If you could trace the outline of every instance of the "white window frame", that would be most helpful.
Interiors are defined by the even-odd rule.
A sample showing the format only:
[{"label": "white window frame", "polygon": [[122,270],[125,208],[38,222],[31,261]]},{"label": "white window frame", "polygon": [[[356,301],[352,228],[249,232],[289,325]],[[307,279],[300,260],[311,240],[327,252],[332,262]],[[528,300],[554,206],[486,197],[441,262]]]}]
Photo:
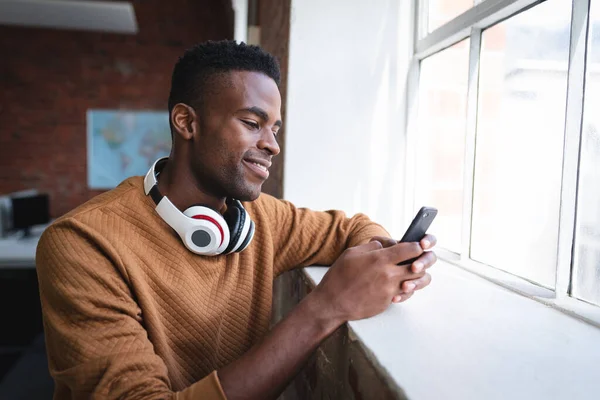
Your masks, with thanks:
[{"label": "white window frame", "polygon": [[470,38],[465,149],[462,230],[462,246],[459,254],[439,247],[436,251],[438,257],[511,290],[575,316],[600,328],[600,307],[569,296],[575,237],[579,157],[585,93],[586,58],[588,49],[589,19],[590,0],[572,0],[572,7],[566,109],[557,259],[556,290],[550,290],[535,283],[469,258],[475,164],[475,139],[477,124],[478,89],[482,31],[510,17],[539,4],[545,0],[485,0],[433,31],[427,34],[427,0],[413,0],[415,12],[415,29],[414,52],[409,71],[407,99],[407,117],[406,187],[405,216],[408,220],[412,219],[415,207],[416,138],[418,134],[418,90],[421,61],[465,39]]}]

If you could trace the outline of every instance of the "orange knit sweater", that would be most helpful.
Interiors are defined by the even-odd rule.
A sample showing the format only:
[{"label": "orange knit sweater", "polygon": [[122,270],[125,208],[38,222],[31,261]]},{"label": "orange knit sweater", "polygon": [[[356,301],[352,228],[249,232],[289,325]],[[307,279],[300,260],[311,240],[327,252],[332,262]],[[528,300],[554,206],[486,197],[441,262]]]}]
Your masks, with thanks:
[{"label": "orange knit sweater", "polygon": [[225,398],[215,371],[240,357],[268,331],[271,308],[273,279],[285,270],[312,264],[331,264],[345,248],[364,242],[375,235],[388,235],[385,230],[360,214],[348,219],[339,211],[319,212],[296,208],[291,203],[263,194],[256,201],[243,204],[256,225],[255,237],[249,247],[242,253],[224,256],[208,257],[195,255],[186,249],[177,235],[155,212],[152,200],[143,193],[142,176],[126,179],[115,189],[97,197],[60,218],[45,231],[38,246],[36,258],[50,371],[55,381],[55,398],[218,399]]}]

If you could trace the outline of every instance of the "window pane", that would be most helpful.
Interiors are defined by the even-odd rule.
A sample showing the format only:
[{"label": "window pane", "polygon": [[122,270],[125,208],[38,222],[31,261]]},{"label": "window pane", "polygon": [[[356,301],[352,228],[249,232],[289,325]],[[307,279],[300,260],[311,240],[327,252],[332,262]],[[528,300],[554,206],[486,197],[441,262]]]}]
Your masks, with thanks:
[{"label": "window pane", "polygon": [[471,253],[473,259],[515,274],[554,289],[555,282],[564,131],[569,43],[570,2],[561,0],[548,0],[483,32],[480,77]]},{"label": "window pane", "polygon": [[590,18],[590,28],[584,109],[583,131],[580,160],[577,219],[573,283],[573,296],[600,305],[600,115],[598,111],[600,104],[600,4],[591,1]]},{"label": "window pane", "polygon": [[423,0],[428,2],[427,6],[428,8],[428,27],[427,32],[431,32],[448,22],[469,9],[474,5],[473,0]]},{"label": "window pane", "polygon": [[461,228],[463,197],[463,174],[469,49],[469,40],[467,39],[422,61],[421,68],[419,91],[418,143],[416,171],[416,203],[417,209],[425,205],[436,207],[440,211],[429,231],[437,235],[439,246],[459,252],[461,243]]}]

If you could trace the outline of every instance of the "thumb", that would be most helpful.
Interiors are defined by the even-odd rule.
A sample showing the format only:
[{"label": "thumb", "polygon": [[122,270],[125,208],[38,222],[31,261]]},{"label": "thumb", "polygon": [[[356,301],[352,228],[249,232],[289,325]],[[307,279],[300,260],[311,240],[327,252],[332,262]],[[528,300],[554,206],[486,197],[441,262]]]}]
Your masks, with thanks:
[{"label": "thumb", "polygon": [[375,237],[371,238],[370,242],[377,241],[385,248],[392,246],[398,243],[396,240],[388,237],[380,236],[373,236]]},{"label": "thumb", "polygon": [[348,249],[355,251],[359,253],[363,253],[372,251],[379,250],[385,247],[380,241],[375,240],[371,239],[368,243],[365,243]]}]

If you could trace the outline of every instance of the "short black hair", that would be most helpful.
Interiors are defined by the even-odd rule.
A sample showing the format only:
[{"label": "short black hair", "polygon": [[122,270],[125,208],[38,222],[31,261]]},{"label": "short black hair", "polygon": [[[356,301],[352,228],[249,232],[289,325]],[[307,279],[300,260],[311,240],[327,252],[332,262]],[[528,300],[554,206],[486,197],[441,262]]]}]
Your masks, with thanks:
[{"label": "short black hair", "polygon": [[169,116],[177,103],[184,103],[195,108],[202,106],[205,87],[208,80],[215,75],[233,71],[248,71],[261,72],[273,79],[279,87],[281,78],[279,63],[275,57],[257,46],[244,43],[238,43],[234,40],[222,40],[218,41],[209,41],[198,44],[186,50],[176,63],[172,74],[171,87],[168,102]]}]

